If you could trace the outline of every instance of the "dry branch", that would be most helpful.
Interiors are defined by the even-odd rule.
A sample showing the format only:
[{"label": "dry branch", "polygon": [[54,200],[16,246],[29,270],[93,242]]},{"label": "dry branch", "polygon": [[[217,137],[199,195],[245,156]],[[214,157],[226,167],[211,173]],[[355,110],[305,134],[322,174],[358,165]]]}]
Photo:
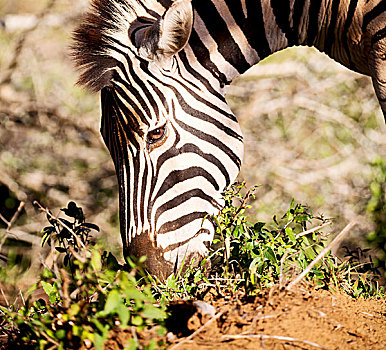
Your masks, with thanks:
[{"label": "dry branch", "polygon": [[[41,240],[39,237],[29,233],[17,229],[13,229],[10,231],[5,231],[5,235],[9,237],[13,238],[17,240],[24,241],[33,245],[38,246],[41,244]],[[0,232],[2,231],[4,230],[0,230]]]},{"label": "dry branch", "polygon": [[287,286],[287,290],[289,290],[295,285],[301,281],[311,270],[336,244],[340,242],[343,238],[351,229],[351,228],[355,226],[357,222],[353,221],[348,224],[335,238],[335,239],[331,241],[329,245],[321,251],[317,257],[312,261],[302,273],[298,276]]},{"label": "dry branch", "polygon": [[331,220],[322,224],[310,229],[300,233],[295,236],[296,239],[304,236],[317,231],[320,230],[320,229],[332,224]]},{"label": "dry branch", "polygon": [[289,342],[298,342],[302,343],[318,348],[323,349],[327,349],[327,348],[316,343],[309,341],[301,339],[289,337],[281,336],[270,335],[258,334],[253,334],[249,335],[225,335],[221,337],[224,340],[229,340],[246,339],[251,338],[264,340],[271,339],[284,341]]}]

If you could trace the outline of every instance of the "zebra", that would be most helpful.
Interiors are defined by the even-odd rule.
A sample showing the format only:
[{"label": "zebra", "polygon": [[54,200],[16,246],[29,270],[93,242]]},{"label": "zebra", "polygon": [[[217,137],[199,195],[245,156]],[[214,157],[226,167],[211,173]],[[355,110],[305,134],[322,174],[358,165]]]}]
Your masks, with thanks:
[{"label": "zebra", "polygon": [[114,162],[118,180],[120,224],[124,256],[147,256],[145,266],[150,273],[164,279],[185,264],[198,260],[207,253],[214,236],[215,228],[210,216],[217,213],[223,205],[222,192],[236,180],[243,159],[243,139],[239,124],[225,100],[225,88],[232,80],[269,55],[290,46],[301,45],[313,46],[350,69],[371,76],[383,113],[386,117],[386,0],[380,0],[110,0],[93,0],[91,7],[74,33],[73,56],[77,66],[81,71],[78,83],[95,92],[101,91],[101,133]]}]

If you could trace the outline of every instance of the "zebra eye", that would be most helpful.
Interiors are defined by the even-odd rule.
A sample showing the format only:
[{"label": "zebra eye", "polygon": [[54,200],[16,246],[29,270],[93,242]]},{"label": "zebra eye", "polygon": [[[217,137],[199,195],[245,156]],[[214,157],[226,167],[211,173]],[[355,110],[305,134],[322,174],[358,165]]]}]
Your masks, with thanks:
[{"label": "zebra eye", "polygon": [[163,139],[163,138],[165,134],[165,125],[163,126],[158,128],[150,131],[148,132],[147,139],[149,144],[153,144]]}]

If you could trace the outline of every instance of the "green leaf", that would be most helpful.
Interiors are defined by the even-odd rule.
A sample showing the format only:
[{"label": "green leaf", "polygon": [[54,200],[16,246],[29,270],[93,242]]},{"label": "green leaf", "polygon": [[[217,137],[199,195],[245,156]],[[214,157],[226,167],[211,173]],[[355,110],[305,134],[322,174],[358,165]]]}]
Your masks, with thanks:
[{"label": "green leaf", "polygon": [[273,263],[277,263],[277,260],[273,251],[270,247],[267,247],[264,252],[263,254],[264,258],[265,258],[269,260]]},{"label": "green leaf", "polygon": [[121,304],[117,306],[116,311],[118,315],[121,322],[121,324],[123,327],[127,326],[130,316],[130,312],[128,308],[125,304],[121,303]]},{"label": "green leaf", "polygon": [[58,296],[58,292],[56,287],[54,284],[52,285],[44,281],[41,281],[41,282],[43,289],[49,298],[49,301],[52,303],[56,302],[56,297]]},{"label": "green leaf", "polygon": [[153,319],[165,319],[166,317],[166,313],[161,309],[155,306],[151,305],[144,305],[144,307],[142,311],[141,310],[141,314],[144,318]]},{"label": "green leaf", "polygon": [[95,230],[99,232],[100,230],[99,226],[98,226],[94,224],[85,222],[86,223],[82,223],[81,226],[82,227],[88,228],[94,230]]},{"label": "green leaf", "polygon": [[[130,289],[125,290],[125,294],[127,299],[133,299],[137,301],[143,301],[147,299],[146,295],[145,295],[140,291],[134,287],[128,288]],[[172,276],[171,274],[168,279]]]},{"label": "green leaf", "polygon": [[105,335],[101,335],[97,333],[95,333],[94,336],[94,343],[93,341],[96,350],[103,350],[104,348],[104,344],[107,339],[107,336]]},{"label": "green leaf", "polygon": [[104,309],[104,313],[108,314],[117,309],[122,302],[122,297],[118,291],[116,290],[111,290],[108,295],[105,305]]},{"label": "green leaf", "polygon": [[285,231],[289,238],[293,243],[296,243],[296,240],[295,235],[292,229],[293,228],[287,227],[285,230]]},{"label": "green leaf", "polygon": [[124,349],[129,350],[137,350],[139,347],[137,343],[134,339],[129,339],[128,346]]},{"label": "green leaf", "polygon": [[65,338],[66,336],[66,331],[64,329],[60,329],[58,330],[57,330],[55,334],[56,338],[60,340]]},{"label": "green leaf", "polygon": [[78,315],[81,309],[80,305],[77,303],[75,303],[70,306],[70,310],[68,312],[69,316],[74,316]]},{"label": "green leaf", "polygon": [[133,316],[131,322],[134,326],[139,326],[143,325],[143,318],[141,316],[137,315],[135,316]]},{"label": "green leaf", "polygon": [[254,224],[253,229],[255,233],[260,233],[262,229],[265,225],[266,224],[262,222],[258,222]]},{"label": "green leaf", "polygon": [[60,209],[67,215],[67,216],[72,217],[82,222],[84,221],[84,216],[82,208],[78,207],[77,207],[76,203],[71,201],[70,203],[69,201],[67,208]]},{"label": "green leaf", "polygon": [[101,323],[98,319],[94,318],[91,318],[91,321],[103,335],[103,337],[105,337],[107,338],[109,332],[109,328],[108,324],[105,325]]},{"label": "green leaf", "polygon": [[99,252],[95,250],[95,251],[92,252],[91,264],[95,271],[101,271],[102,267],[102,258]]},{"label": "green leaf", "polygon": [[54,248],[60,253],[66,253],[67,251],[67,249],[63,247],[57,246]]}]

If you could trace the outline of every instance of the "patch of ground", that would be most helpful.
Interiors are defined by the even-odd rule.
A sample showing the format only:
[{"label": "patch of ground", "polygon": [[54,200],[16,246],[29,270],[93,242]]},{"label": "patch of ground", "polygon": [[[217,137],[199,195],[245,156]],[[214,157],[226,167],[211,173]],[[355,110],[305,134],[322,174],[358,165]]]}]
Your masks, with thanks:
[{"label": "patch of ground", "polygon": [[[253,300],[238,300],[220,299],[213,304],[216,308],[216,315],[218,319],[205,327],[189,340],[184,339],[178,344],[169,348],[186,350],[203,349],[289,349],[373,349],[386,349],[386,300],[367,300],[361,299],[355,300],[344,294],[321,290],[313,290],[299,289],[295,291],[286,291],[275,288],[258,296]],[[192,322],[191,318],[188,323],[193,331],[198,331],[201,322]]]},{"label": "patch of ground", "polygon": [[[234,296],[223,297],[208,303],[215,307],[215,315],[192,313],[192,302],[178,302],[172,310],[176,317],[168,327],[176,333],[169,332],[164,341],[170,341],[169,350],[231,350],[248,349],[259,350],[284,349],[377,350],[386,349],[386,300],[374,300],[354,299],[342,293],[307,288],[288,291],[274,287],[253,298],[239,299]],[[104,348],[111,350],[123,349],[128,338],[137,337],[143,345],[151,339],[161,339],[154,329],[149,332],[136,333],[134,329],[119,333],[114,332]]]}]

